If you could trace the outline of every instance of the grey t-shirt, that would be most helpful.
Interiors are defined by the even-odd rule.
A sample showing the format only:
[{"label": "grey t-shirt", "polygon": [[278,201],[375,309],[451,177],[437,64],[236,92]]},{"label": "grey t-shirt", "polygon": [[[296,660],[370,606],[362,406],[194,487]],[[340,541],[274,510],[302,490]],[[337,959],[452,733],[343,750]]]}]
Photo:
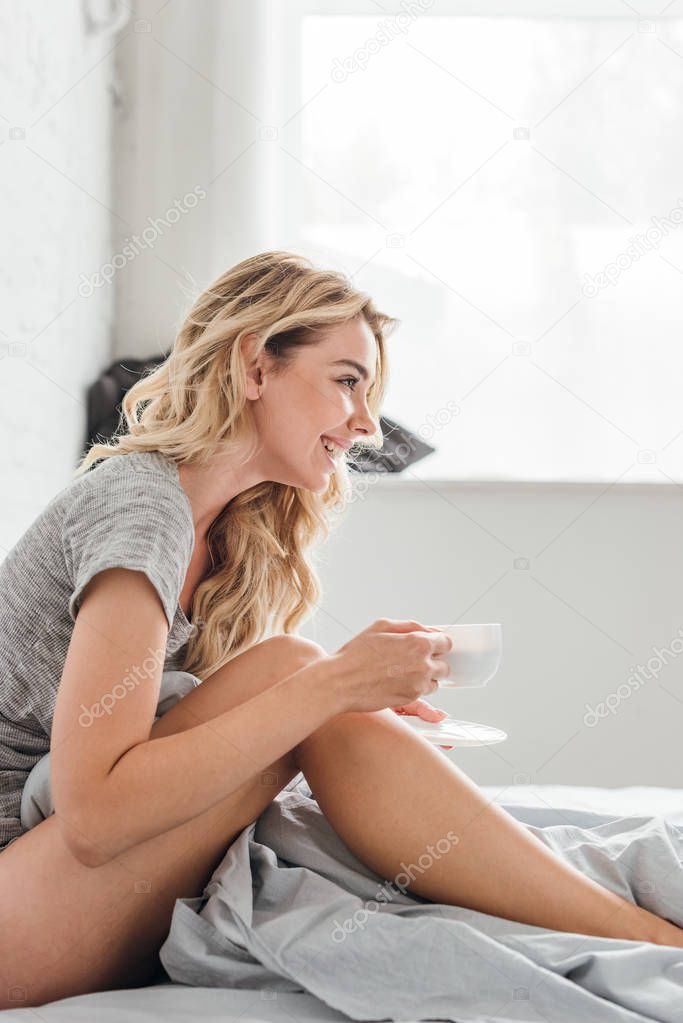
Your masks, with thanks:
[{"label": "grey t-shirt", "polygon": [[169,625],[163,671],[177,667],[193,628],[178,603],[195,542],[191,505],[179,481],[177,463],[156,451],[116,455],[101,461],[82,476],[72,480],[49,503],[6,556],[0,567],[0,606],[3,612],[0,633],[0,850],[26,830],[20,820],[21,792],[32,767],[48,752],[56,696],[83,589],[96,573],[114,566],[144,571],[159,594]]}]

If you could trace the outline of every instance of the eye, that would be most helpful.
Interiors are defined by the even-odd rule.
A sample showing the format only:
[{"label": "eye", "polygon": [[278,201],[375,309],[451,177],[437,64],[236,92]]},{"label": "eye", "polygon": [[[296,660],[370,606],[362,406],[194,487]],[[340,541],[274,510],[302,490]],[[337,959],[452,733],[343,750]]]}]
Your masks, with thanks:
[{"label": "eye", "polygon": [[359,378],[351,376],[349,377],[340,379],[338,382],[340,382],[346,385],[348,381],[352,381],[352,386],[349,387],[352,392],[355,389],[355,385],[359,382]]}]

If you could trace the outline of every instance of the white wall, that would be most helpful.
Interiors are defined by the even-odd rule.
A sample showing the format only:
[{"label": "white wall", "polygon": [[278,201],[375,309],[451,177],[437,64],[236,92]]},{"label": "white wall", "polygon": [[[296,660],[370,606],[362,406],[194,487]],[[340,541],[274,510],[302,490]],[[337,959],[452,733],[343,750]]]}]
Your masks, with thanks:
[{"label": "white wall", "polygon": [[0,555],[7,551],[52,496],[68,481],[83,448],[85,428],[85,390],[108,360],[113,297],[110,289],[97,290],[87,298],[78,295],[79,274],[94,271],[110,254],[110,135],[112,68],[112,38],[88,32],[81,4],[73,0],[57,4],[42,0],[22,5],[3,0],[0,11],[3,29],[0,69],[0,180],[2,184],[3,221],[0,236],[0,287],[3,298],[0,325],[0,427],[4,442],[0,448],[0,480],[3,498],[0,508]]},{"label": "white wall", "polygon": [[[168,345],[185,300],[181,289],[187,271],[203,286],[212,275],[248,253],[278,242],[270,234],[272,183],[255,175],[248,153],[231,164],[253,136],[252,108],[266,124],[277,123],[277,113],[264,107],[260,75],[238,77],[238,62],[229,58],[231,41],[255,30],[253,20],[240,25],[243,8],[233,5],[219,32],[206,36],[188,4],[170,4],[154,19],[154,5],[139,4],[137,14],[117,37],[88,33],[80,3],[37,0],[27,7],[3,2],[4,47],[0,70],[0,171],[4,198],[0,269],[4,311],[0,325],[0,413],[4,443],[0,449],[0,545],[7,550],[70,475],[83,443],[85,389],[108,361],[114,290],[118,296],[116,353],[143,356]],[[486,690],[442,693],[435,702],[462,718],[496,724],[510,734],[506,744],[451,754],[479,783],[681,784],[679,728],[683,691],[677,659],[620,699],[632,668],[647,663],[655,647],[667,647],[683,626],[680,486],[585,486],[461,485],[385,478],[372,485],[322,553],[323,606],[303,631],[332,651],[379,616],[414,617],[427,623],[500,620],[504,627],[504,665]],[[119,251],[123,241],[198,183],[207,187],[208,199],[182,218],[152,246],[116,273],[113,286],[97,287],[85,298],[78,287]],[[165,48],[174,46],[201,71],[218,66],[222,94]],[[590,728],[583,716],[611,695],[614,711]],[[109,171],[112,109],[117,109],[114,196]],[[236,210],[231,198],[262,195],[261,216],[249,216],[246,201]],[[529,558],[529,568],[513,567],[519,558]],[[121,82],[112,73],[117,58]]]},{"label": "white wall", "polygon": [[[278,122],[278,90],[271,88],[272,77],[277,78],[277,49],[272,44],[282,13],[278,0],[203,0],[200,19],[195,6],[186,2],[161,5],[154,0],[138,0],[129,38],[116,51],[117,66],[121,82],[121,114],[115,126],[116,204],[126,223],[116,225],[116,251],[120,252],[130,236],[151,229],[139,254],[116,274],[117,304],[114,355],[152,356],[170,348],[190,299],[228,267],[251,254],[279,244],[273,225],[275,184],[263,155],[271,144],[260,128]],[[196,187],[205,191],[205,198],[167,227],[168,212]],[[156,235],[149,218],[157,222]]]},{"label": "white wall", "polygon": [[[681,785],[682,656],[656,655],[655,648],[683,646],[683,547],[681,540],[683,489],[673,486],[559,486],[433,483],[425,484],[380,477],[354,504],[343,527],[330,538],[320,570],[325,592],[321,610],[301,631],[332,652],[378,617],[413,618],[426,624],[499,621],[503,624],[503,662],[498,674],[484,689],[442,691],[430,699],[456,718],[493,724],[509,734],[506,743],[449,754],[480,784]],[[652,659],[649,680],[642,674],[628,685],[632,670]],[[601,719],[587,713],[601,702],[614,708]]]},{"label": "white wall", "polygon": [[[323,551],[324,606],[302,631],[332,651],[377,617],[416,618],[430,624],[451,621],[501,621],[505,630],[502,670],[486,690],[443,694],[436,701],[458,717],[495,724],[510,733],[506,744],[451,754],[480,784],[577,783],[598,785],[681,784],[678,732],[683,696],[677,660],[634,691],[593,728],[583,723],[587,704],[594,708],[627,682],[631,668],[648,661],[654,646],[666,646],[683,625],[680,528],[682,492],[677,486],[602,486],[454,485],[385,478],[357,500],[343,528]],[[271,144],[259,127],[282,123],[277,109],[268,106],[268,74],[278,76],[275,55],[263,60],[263,16],[274,12],[268,0],[245,3],[204,3],[201,25],[189,3],[135,5],[142,23],[117,49],[122,109],[116,131],[117,207],[129,226],[118,231],[117,248],[131,229],[138,231],[196,184],[204,185],[208,197],[116,275],[117,303],[116,354],[145,356],[169,346],[186,302],[183,289],[188,272],[201,286],[242,257],[283,242],[276,232],[275,185],[256,149]],[[529,559],[529,569],[513,567],[519,559]],[[269,39],[278,29],[277,20],[270,20]]]}]

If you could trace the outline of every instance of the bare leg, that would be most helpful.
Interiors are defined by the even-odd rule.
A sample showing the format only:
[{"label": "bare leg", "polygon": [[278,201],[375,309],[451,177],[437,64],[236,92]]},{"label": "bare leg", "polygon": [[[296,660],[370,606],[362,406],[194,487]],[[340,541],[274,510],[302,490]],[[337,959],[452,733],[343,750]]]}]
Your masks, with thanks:
[{"label": "bare leg", "polygon": [[[503,809],[488,802],[477,786],[453,762],[415,733],[391,710],[368,713],[347,713],[332,719],[297,747],[297,760],[327,820],[357,857],[387,881],[404,871],[401,864],[415,864],[428,853],[428,865],[407,887],[422,897],[533,925],[564,931],[683,947],[683,933],[681,929],[601,886],[552,852],[525,827]],[[433,855],[436,844],[449,851]]]},{"label": "bare leg", "polygon": [[[158,950],[167,935],[176,899],[199,895],[236,835],[262,812],[299,771],[291,750],[207,811],[180,826],[141,843],[96,869],[83,866],[68,849],[53,813],[0,852],[0,1009],[34,1006],[83,993],[149,984],[159,967]],[[295,636],[276,636],[244,651],[190,692],[151,726],[152,739],[191,728],[256,695],[324,654],[316,645]]]}]

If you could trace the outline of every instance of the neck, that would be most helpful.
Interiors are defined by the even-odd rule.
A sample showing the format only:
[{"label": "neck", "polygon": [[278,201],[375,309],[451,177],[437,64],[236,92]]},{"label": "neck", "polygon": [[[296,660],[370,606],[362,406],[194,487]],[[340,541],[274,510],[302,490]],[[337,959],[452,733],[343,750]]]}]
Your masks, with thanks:
[{"label": "neck", "polygon": [[261,482],[266,478],[255,463],[243,463],[235,468],[235,456],[231,455],[229,464],[224,456],[216,456],[205,465],[194,463],[178,464],[179,481],[189,500],[193,514],[193,522],[198,540],[205,536],[211,524],[233,498]]}]

